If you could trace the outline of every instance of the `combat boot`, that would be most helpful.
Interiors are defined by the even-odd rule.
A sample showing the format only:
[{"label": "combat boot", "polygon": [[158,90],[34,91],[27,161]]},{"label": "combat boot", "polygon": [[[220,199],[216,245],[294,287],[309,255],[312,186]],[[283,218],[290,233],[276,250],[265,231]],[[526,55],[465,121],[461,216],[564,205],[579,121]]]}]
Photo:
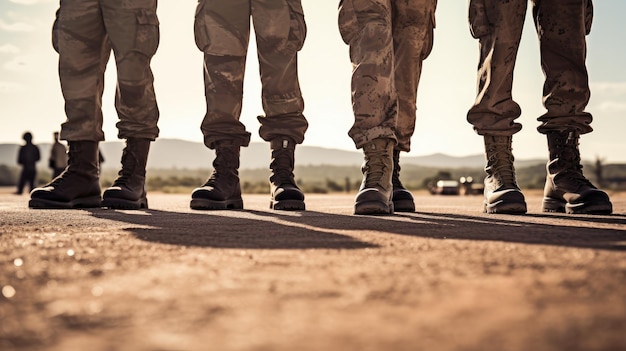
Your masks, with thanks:
[{"label": "combat boot", "polygon": [[110,188],[104,190],[102,206],[114,209],[147,209],[148,205],[145,188],[146,172],[146,165],[148,157],[151,140],[140,138],[128,138],[121,157],[122,168],[119,172],[117,177]]},{"label": "combat boot", "polygon": [[410,191],[405,188],[400,180],[400,172],[401,168],[399,162],[400,154],[400,150],[394,150],[393,155],[393,165],[392,182],[393,190],[392,199],[394,206],[394,212],[415,212],[415,206],[414,199]]},{"label": "combat boot", "polygon": [[32,191],[29,203],[29,208],[49,208],[53,209],[86,208],[96,208],[101,206],[101,190],[99,180],[98,149],[98,142],[94,141],[69,141],[68,165],[64,171],[57,177],[47,184]]},{"label": "combat boot", "polygon": [[202,186],[193,190],[190,205],[191,209],[202,210],[210,210],[243,209],[243,204],[238,170],[240,163],[240,146],[234,146],[223,142],[216,145],[215,152],[216,156],[213,163],[213,170],[207,182]]},{"label": "combat boot", "polygon": [[364,162],[361,169],[364,177],[355,199],[355,205],[354,214],[365,215],[388,214],[393,214],[394,210],[394,204],[392,200],[393,187],[392,183],[393,163],[393,149],[395,145],[395,141],[391,139],[374,139],[363,147],[364,155]]},{"label": "combat boot", "polygon": [[571,214],[612,214],[612,205],[607,194],[597,188],[583,175],[579,149],[579,134],[573,131],[567,132],[549,132],[547,136],[550,159],[547,164],[547,174],[542,207],[544,212],[565,212]]},{"label": "combat boot", "polygon": [[270,168],[272,173],[269,179],[271,196],[270,208],[276,210],[305,210],[304,195],[297,185],[294,177],[295,153],[295,143],[291,138],[282,137],[270,140],[271,158]]},{"label": "combat boot", "polygon": [[487,162],[485,169],[487,176],[484,181],[485,188],[484,193],[485,198],[484,203],[484,213],[510,214],[523,214],[527,212],[527,207],[524,196],[517,184],[514,166],[514,157],[512,153],[512,136],[495,136],[485,135],[484,138]]}]

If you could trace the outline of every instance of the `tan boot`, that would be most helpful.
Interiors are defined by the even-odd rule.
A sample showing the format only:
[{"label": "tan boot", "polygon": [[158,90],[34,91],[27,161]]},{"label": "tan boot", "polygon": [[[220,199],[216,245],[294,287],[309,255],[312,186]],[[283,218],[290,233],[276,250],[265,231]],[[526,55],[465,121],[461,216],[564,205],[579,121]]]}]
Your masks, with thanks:
[{"label": "tan boot", "polygon": [[393,163],[393,150],[395,145],[395,141],[391,139],[374,139],[363,147],[364,155],[364,162],[362,166],[362,172],[364,177],[359,190],[356,196],[354,214],[364,215],[393,214],[394,210],[394,205],[392,199],[393,187],[392,183]]},{"label": "tan boot", "polygon": [[571,214],[612,214],[612,205],[607,194],[597,188],[583,175],[579,149],[578,150],[579,136],[577,132],[551,132],[547,134],[550,161],[546,164],[547,174],[542,207],[544,212],[565,212]]},{"label": "tan boot", "polygon": [[524,196],[521,191],[516,182],[514,163],[514,158],[512,152],[512,136],[491,136],[485,135],[484,139],[487,161],[487,165],[485,169],[487,176],[484,181],[485,188],[484,193],[485,198],[484,203],[484,213],[513,214],[523,214],[527,212],[527,207]]}]

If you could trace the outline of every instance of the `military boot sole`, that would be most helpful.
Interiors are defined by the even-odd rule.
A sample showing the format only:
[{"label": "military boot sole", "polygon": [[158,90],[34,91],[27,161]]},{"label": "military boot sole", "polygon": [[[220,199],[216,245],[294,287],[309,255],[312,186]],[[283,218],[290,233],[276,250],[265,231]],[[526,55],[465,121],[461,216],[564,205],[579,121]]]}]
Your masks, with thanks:
[{"label": "military boot sole", "polygon": [[301,210],[306,210],[304,201],[300,200],[271,200],[270,205],[270,209],[277,210],[285,210],[290,211],[290,210],[294,211]]},{"label": "military boot sole", "polygon": [[484,202],[484,212],[490,214],[525,214],[527,211],[527,207],[525,203],[512,202],[508,202],[502,200],[492,203]]},{"label": "military boot sole", "polygon": [[190,203],[190,208],[197,210],[226,210],[243,209],[243,199],[234,199],[221,201],[197,198],[193,198]]},{"label": "military boot sole", "polygon": [[413,200],[394,200],[393,203],[394,211],[397,212],[415,212],[415,204]]},{"label": "military boot sole", "polygon": [[394,213],[394,203],[392,202],[370,201],[364,201],[355,203],[354,212],[355,215],[389,215]]},{"label": "military boot sole", "polygon": [[47,199],[35,198],[31,198],[28,204],[29,208],[38,209],[63,209],[86,208],[101,208],[101,201],[102,201],[100,196],[92,196],[90,197],[86,197],[78,198],[68,201],[58,201]]},{"label": "military boot sole", "polygon": [[148,209],[148,203],[147,198],[144,197],[137,200],[133,200],[118,198],[112,198],[104,198],[102,202],[102,206],[111,209],[124,209],[133,210],[144,209]]},{"label": "military boot sole", "polygon": [[580,214],[589,214],[606,215],[612,213],[612,204],[606,201],[588,202],[584,202],[573,204],[569,204],[565,201],[558,199],[545,197],[542,202],[542,212],[555,213]]}]

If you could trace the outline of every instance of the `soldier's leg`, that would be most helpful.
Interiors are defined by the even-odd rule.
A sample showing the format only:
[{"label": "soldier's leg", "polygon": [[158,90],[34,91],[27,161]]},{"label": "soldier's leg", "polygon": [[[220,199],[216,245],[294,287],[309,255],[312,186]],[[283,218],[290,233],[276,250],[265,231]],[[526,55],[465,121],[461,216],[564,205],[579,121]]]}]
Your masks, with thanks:
[{"label": "soldier's leg", "polygon": [[243,95],[243,84],[247,51],[250,32],[250,0],[204,0],[199,2],[196,13],[194,28],[196,43],[198,47],[204,54],[204,77],[206,104],[207,110],[201,125],[205,146],[214,149],[218,143],[223,142],[238,146],[248,146],[250,138],[250,133],[246,131],[246,127],[239,121],[241,112]]},{"label": "soldier's leg", "polygon": [[281,1],[277,0],[252,0],[252,14],[256,37],[262,87],[262,101],[265,115],[257,117],[260,123],[259,135],[265,140],[270,142],[271,154],[270,168],[272,172],[270,178],[271,201],[270,208],[278,210],[305,210],[304,195],[297,185],[294,174],[296,145],[303,142],[308,123],[303,114],[304,103],[299,84],[297,65],[297,54],[304,44],[306,33],[306,25],[300,0]]},{"label": "soldier's leg", "polygon": [[404,186],[400,180],[400,151],[410,152],[411,138],[414,132],[416,119],[416,103],[418,86],[422,68],[422,62],[430,54],[433,43],[433,31],[435,24],[435,18],[436,0],[398,0],[393,3],[392,21],[395,63],[394,73],[395,79],[395,86],[398,98],[398,114],[395,133],[399,141],[394,150],[393,159],[393,173],[392,177],[394,210],[400,212],[413,212],[415,208],[413,196]]},{"label": "soldier's leg", "polygon": [[156,52],[159,40],[159,25],[156,13],[157,0],[112,0],[101,2],[105,26],[111,42],[116,61],[118,81],[115,100],[115,104],[118,114],[118,137],[127,141],[121,159],[122,167],[111,187],[104,191],[102,206],[112,208],[135,209],[148,208],[145,186],[146,165],[151,141],[155,140],[159,132],[157,125],[159,114],[153,84],[153,76],[150,66],[151,59]]},{"label": "soldier's leg", "polygon": [[487,159],[484,197],[484,211],[488,213],[505,213],[514,214],[525,213],[527,209],[524,197],[517,184],[514,166],[514,157],[512,151],[512,135],[521,130],[521,124],[514,122],[521,114],[520,106],[512,99],[513,72],[527,7],[527,0],[471,0],[469,10],[470,28],[473,36],[479,40],[480,58],[478,73],[478,92],[476,100],[467,115],[467,120],[473,125],[476,132],[484,137],[485,153]]},{"label": "soldier's leg", "polygon": [[104,84],[104,73],[111,49],[104,27],[98,0],[66,0],[61,2],[53,29],[53,44],[59,55],[59,74],[63,95],[65,99],[66,122],[61,126],[61,138],[69,141],[68,165],[64,172],[49,183],[32,191],[29,208],[57,208],[100,207],[101,195],[97,154],[98,150],[98,142],[103,140],[101,103]]},{"label": "soldier's leg", "polygon": [[216,156],[213,162],[213,171],[207,181],[200,187],[193,190],[190,205],[191,209],[204,210],[235,209],[243,208],[238,170],[240,163],[240,147],[249,145],[250,134],[239,120],[242,106],[245,65],[250,32],[250,0],[203,0],[198,3],[194,25],[194,32],[197,46],[204,54],[204,76],[206,105],[207,109],[201,127],[205,145],[215,151]]},{"label": "soldier's leg", "polygon": [[580,135],[591,132],[592,115],[584,111],[590,96],[587,71],[585,66],[586,46],[586,35],[591,27],[592,5],[591,0],[534,0],[533,15],[540,41],[541,61],[546,78],[543,94],[547,113],[537,119],[541,122],[538,131],[547,135],[549,154],[546,182],[544,190],[543,211],[550,212],[564,212],[576,214],[606,214],[612,212],[612,205],[607,194],[597,188],[583,175],[580,154],[578,147]]},{"label": "soldier's leg", "polygon": [[397,119],[397,96],[394,84],[394,62],[392,28],[392,9],[390,0],[344,0],[340,2],[339,17],[339,28],[343,39],[349,46],[351,60],[353,64],[352,87],[352,99],[355,121],[349,132],[357,148],[362,148],[364,152],[364,162],[362,167],[363,179],[355,200],[354,214],[392,214],[394,210],[392,195],[393,150],[397,142],[395,131]]},{"label": "soldier's leg", "polygon": [[61,125],[61,139],[71,141],[87,140],[92,141],[104,141],[104,134],[102,130],[102,94],[104,86],[104,74],[111,50],[106,34],[98,0],[66,0],[61,3],[53,29],[53,44],[59,55],[59,75],[62,91],[65,101],[65,109],[67,120]]}]

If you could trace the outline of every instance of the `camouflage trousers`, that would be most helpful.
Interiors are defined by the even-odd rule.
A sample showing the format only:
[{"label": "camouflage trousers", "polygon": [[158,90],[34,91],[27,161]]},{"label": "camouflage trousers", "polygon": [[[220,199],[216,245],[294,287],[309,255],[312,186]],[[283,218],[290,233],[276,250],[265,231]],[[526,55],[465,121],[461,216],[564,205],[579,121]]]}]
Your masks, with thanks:
[{"label": "camouflage trousers", "polygon": [[353,65],[352,86],[352,99],[355,122],[348,133],[358,149],[375,138],[389,138],[397,140],[396,148],[402,151],[409,151],[416,120],[416,101],[418,85],[422,68],[422,61],[427,58],[432,48],[437,0],[341,0],[339,7],[339,27],[343,40],[349,45],[351,61]]},{"label": "camouflage trousers", "polygon": [[102,94],[104,87],[104,73],[112,49],[116,62],[118,79],[115,100],[115,105],[119,119],[117,126],[119,131],[118,138],[145,138],[153,140],[158,136],[159,131],[157,125],[159,114],[153,86],[153,78],[150,62],[157,49],[159,41],[159,24],[156,13],[157,0],[64,0],[60,2],[53,29],[53,46],[59,54],[59,74],[63,95],[65,99],[66,122],[62,124],[61,139],[73,141],[85,140],[98,141],[104,140],[104,134],[102,130]]},{"label": "camouflage trousers", "polygon": [[[582,134],[593,131],[590,126],[592,115],[584,111],[590,97],[586,64],[586,36],[590,31],[593,14],[592,0],[533,0],[533,17],[540,43],[541,65],[545,75],[543,91],[543,103],[547,112],[537,119],[541,122],[537,130],[543,134],[553,131],[577,130]],[[471,0],[469,14],[470,28],[473,36],[479,40],[480,58],[478,73],[478,92],[476,100],[467,115],[467,119],[479,135],[493,135],[510,136],[521,130],[522,125],[514,121],[521,115],[521,108],[512,98],[513,73],[527,7],[528,0]]]},{"label": "camouflage trousers", "polygon": [[306,27],[302,6],[300,0],[199,0],[196,12],[194,29],[196,42],[199,49],[204,52],[204,79],[207,110],[201,125],[205,145],[210,148],[215,148],[215,144],[222,141],[233,145],[248,146],[251,135],[240,121],[243,95],[243,84],[247,51],[250,33],[250,19],[252,18],[256,38],[262,88],[262,103],[265,115],[257,117],[260,123],[259,135],[267,141],[283,136],[288,137],[301,144],[309,124],[303,114],[304,104],[299,84],[297,69],[297,53],[303,46],[306,34]]}]

